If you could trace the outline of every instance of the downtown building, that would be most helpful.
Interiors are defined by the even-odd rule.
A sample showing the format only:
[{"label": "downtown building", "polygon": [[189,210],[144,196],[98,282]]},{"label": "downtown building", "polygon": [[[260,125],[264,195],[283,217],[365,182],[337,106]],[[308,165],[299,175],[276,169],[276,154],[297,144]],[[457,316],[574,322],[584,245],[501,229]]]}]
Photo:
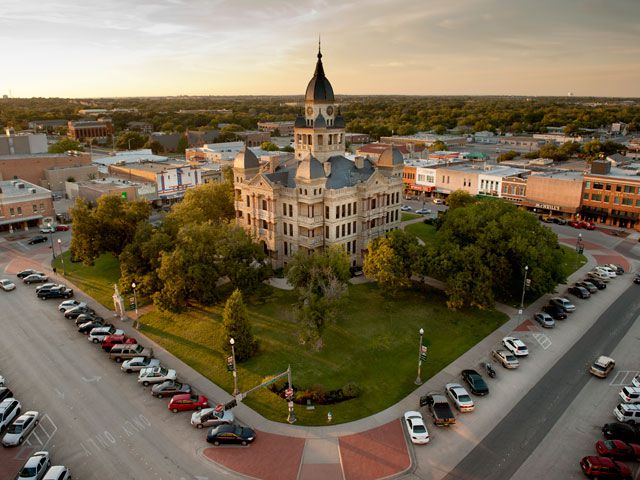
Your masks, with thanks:
[{"label": "downtown building", "polygon": [[299,115],[294,124],[294,163],[263,169],[256,155],[248,148],[243,149],[235,158],[233,167],[236,222],[260,242],[275,268],[283,267],[300,250],[310,254],[334,245],[343,247],[348,254],[351,266],[361,266],[369,241],[399,227],[404,157],[395,146],[391,146],[375,160],[360,155],[352,159],[345,156],[345,121],[337,109],[332,86],[325,75],[319,51],[315,72],[306,89],[304,115]]}]

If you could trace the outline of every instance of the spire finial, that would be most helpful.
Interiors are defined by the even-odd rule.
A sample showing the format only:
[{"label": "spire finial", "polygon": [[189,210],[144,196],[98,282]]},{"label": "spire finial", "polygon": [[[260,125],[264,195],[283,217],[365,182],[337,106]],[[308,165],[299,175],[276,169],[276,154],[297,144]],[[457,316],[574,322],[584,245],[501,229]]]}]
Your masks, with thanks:
[{"label": "spire finial", "polygon": [[319,33],[318,44],[318,58],[320,58],[322,57],[321,50],[321,36]]}]

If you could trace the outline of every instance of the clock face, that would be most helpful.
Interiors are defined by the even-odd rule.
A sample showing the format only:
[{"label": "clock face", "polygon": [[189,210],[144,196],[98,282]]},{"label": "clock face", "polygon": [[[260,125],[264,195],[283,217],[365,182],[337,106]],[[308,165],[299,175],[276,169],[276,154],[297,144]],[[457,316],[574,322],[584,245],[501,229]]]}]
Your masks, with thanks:
[{"label": "clock face", "polygon": [[308,115],[312,115],[313,113],[313,109],[310,105],[308,108],[307,106],[307,113]]},{"label": "clock face", "polygon": [[333,115],[334,110],[332,106],[328,106],[326,111],[329,116]]}]

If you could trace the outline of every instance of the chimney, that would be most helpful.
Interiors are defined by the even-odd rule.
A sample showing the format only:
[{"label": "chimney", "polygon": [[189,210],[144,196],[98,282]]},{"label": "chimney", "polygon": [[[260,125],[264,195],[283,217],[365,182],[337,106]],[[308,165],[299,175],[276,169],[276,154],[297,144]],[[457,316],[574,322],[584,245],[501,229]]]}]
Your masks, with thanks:
[{"label": "chimney", "polygon": [[269,159],[269,166],[268,168],[270,173],[275,173],[275,172],[278,167],[280,163],[280,158],[277,156],[271,156]]},{"label": "chimney", "polygon": [[325,175],[326,176],[328,177],[331,173],[331,162],[327,160],[323,164]]},{"label": "chimney", "polygon": [[601,160],[596,160],[592,162],[591,167],[591,173],[596,174],[606,174],[610,173],[611,165],[610,161],[605,159]]},{"label": "chimney", "polygon": [[360,169],[364,168],[364,157],[360,156],[356,156],[355,159],[355,164],[356,168]]}]

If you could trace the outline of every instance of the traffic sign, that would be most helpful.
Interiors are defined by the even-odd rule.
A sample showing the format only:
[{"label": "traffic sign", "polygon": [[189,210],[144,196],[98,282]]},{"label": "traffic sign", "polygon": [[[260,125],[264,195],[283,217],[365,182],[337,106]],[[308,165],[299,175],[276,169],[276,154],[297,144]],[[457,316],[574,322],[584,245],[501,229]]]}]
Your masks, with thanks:
[{"label": "traffic sign", "polygon": [[291,388],[289,388],[285,390],[285,397],[288,399],[292,398],[294,394],[294,390]]},{"label": "traffic sign", "polygon": [[422,345],[421,347],[420,356],[420,360],[424,361],[426,360],[427,352],[427,346]]}]

